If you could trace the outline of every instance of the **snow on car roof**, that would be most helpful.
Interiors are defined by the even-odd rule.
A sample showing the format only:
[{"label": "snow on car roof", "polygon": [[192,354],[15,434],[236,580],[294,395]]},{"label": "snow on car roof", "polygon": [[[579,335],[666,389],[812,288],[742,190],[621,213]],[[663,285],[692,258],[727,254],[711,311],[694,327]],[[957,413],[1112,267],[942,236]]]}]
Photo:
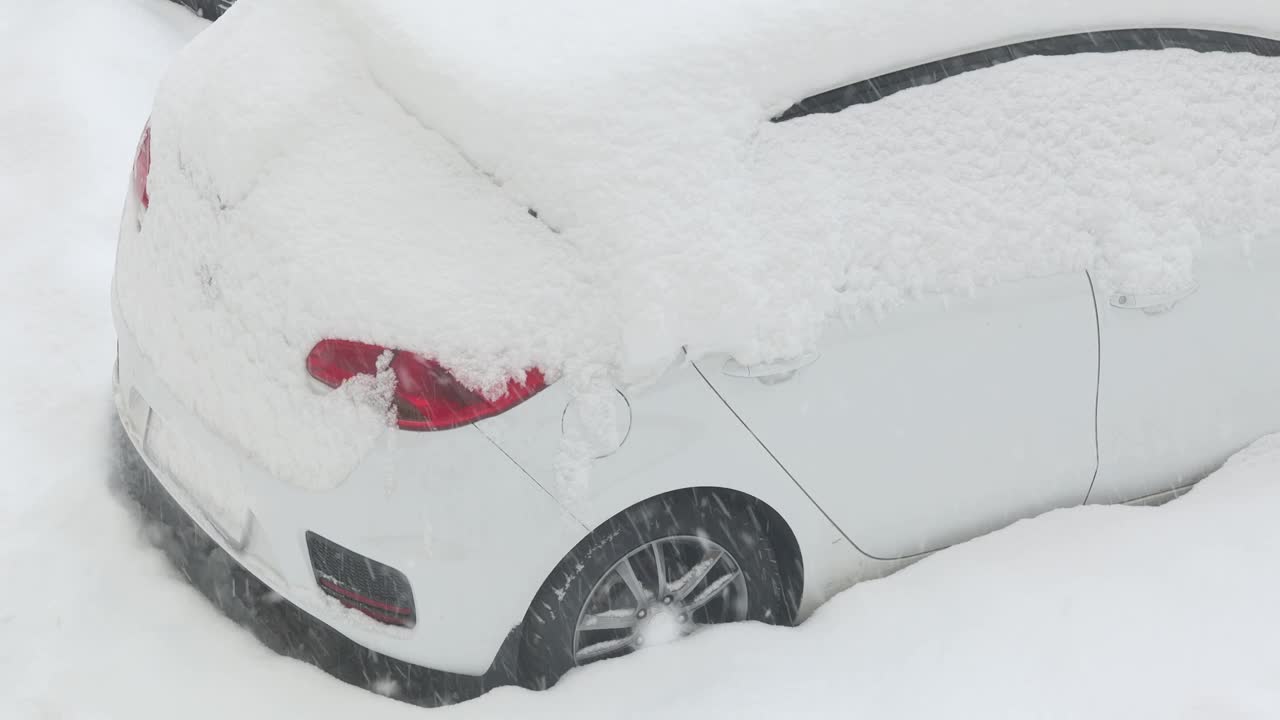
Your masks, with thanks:
[{"label": "snow on car roof", "polygon": [[329,0],[375,79],[426,125],[452,139],[477,166],[503,180],[508,191],[526,200],[543,200],[552,222],[590,221],[581,207],[566,207],[536,192],[559,174],[574,176],[564,188],[592,208],[591,191],[615,176],[675,155],[701,157],[717,150],[731,154],[752,137],[761,123],[806,96],[925,62],[1030,39],[1105,29],[1175,27],[1235,31],[1280,38],[1280,5],[1254,0],[1036,0],[986,0],[978,4],[944,0],[660,0],[642,3],[584,3],[579,0],[520,3],[491,0],[459,5],[408,0]]},{"label": "snow on car roof", "polygon": [[[126,321],[172,386],[183,388],[192,407],[274,473],[312,483],[335,483],[366,449],[381,418],[352,410],[353,393],[316,396],[308,387],[301,358],[322,337],[346,337],[422,352],[440,360],[469,384],[490,388],[530,366],[625,384],[650,380],[686,348],[692,356],[725,351],[745,363],[796,356],[816,346],[832,316],[882,314],[919,295],[969,292],[1002,281],[1091,268],[1100,281],[1135,292],[1173,289],[1192,280],[1195,255],[1207,244],[1238,249],[1275,238],[1280,206],[1266,188],[1280,187],[1275,121],[1280,102],[1280,61],[1251,55],[1178,51],[1024,59],[834,113],[772,123],[769,119],[806,95],[914,64],[1008,41],[1104,27],[1193,26],[1280,34],[1280,5],[1254,2],[1044,0],[1029,14],[1020,0],[873,2],[735,0],[715,3],[428,3],[405,0],[261,0],[241,5],[193,43],[165,81],[153,114],[151,209],[139,238],[123,237],[117,286]],[[298,428],[278,418],[315,418]]]}]

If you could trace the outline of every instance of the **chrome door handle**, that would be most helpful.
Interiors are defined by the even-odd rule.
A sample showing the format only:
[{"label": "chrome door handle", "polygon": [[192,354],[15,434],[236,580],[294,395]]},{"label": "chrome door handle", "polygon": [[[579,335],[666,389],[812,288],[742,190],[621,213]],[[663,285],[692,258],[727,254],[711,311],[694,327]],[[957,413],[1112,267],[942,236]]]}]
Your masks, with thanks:
[{"label": "chrome door handle", "polygon": [[1142,310],[1150,315],[1168,311],[1179,302],[1187,298],[1199,289],[1198,283],[1193,283],[1188,286],[1170,293],[1158,294],[1148,294],[1114,293],[1110,299],[1110,305],[1119,309]]},{"label": "chrome door handle", "polygon": [[731,357],[726,361],[722,369],[723,374],[734,377],[749,378],[755,378],[766,384],[783,381],[793,376],[796,371],[812,364],[820,357],[820,353],[812,352],[791,359],[745,366]]}]

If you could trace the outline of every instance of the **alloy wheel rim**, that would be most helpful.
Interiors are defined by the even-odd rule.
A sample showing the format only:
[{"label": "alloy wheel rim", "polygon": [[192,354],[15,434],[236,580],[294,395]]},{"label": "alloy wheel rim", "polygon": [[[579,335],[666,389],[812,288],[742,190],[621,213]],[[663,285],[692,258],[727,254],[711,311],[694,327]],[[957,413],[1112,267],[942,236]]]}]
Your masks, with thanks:
[{"label": "alloy wheel rim", "polygon": [[749,612],[749,598],[745,576],[735,558],[720,545],[708,539],[694,536],[671,536],[646,543],[633,550],[602,575],[590,592],[576,622],[572,649],[576,665],[628,654],[648,645],[661,644],[689,635],[704,625],[745,620]]}]

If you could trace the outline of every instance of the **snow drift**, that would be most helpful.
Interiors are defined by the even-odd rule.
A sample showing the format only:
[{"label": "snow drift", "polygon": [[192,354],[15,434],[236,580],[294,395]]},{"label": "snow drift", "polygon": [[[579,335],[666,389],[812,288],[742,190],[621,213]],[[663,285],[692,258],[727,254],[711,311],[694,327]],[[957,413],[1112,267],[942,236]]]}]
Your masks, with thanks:
[{"label": "snow drift", "polygon": [[606,8],[559,1],[526,7],[494,2],[460,6],[393,0],[261,0],[241,6],[190,45],[161,88],[153,114],[151,206],[140,233],[122,234],[116,284],[121,320],[189,407],[278,476],[319,488],[339,482],[386,427],[385,413],[353,389],[317,394],[301,363],[316,340],[336,336],[410,349],[438,359],[468,384],[489,390],[529,368],[631,384],[649,380],[680,353],[729,352],[744,364],[791,357],[815,347],[831,315],[885,313],[922,294],[970,292],[997,282],[1089,268],[1101,281],[1130,292],[1159,292],[1187,284],[1205,244],[1237,252],[1278,239],[1280,61],[1252,56],[1168,51],[1025,59],[836,113],[771,124],[771,116],[810,93],[977,47],[1089,28],[1172,25],[1280,30],[1280,6],[1245,0],[1222,2],[1042,2],[1029,14],[1017,0],[992,1],[976,8],[943,1],[661,3]]}]

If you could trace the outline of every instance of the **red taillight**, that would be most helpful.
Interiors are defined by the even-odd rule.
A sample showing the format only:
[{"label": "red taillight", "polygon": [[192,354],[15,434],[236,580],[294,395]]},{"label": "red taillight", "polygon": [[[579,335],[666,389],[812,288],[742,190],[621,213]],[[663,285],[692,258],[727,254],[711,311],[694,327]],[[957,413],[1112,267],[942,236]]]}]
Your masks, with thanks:
[{"label": "red taillight", "polygon": [[359,375],[375,375],[377,371],[376,364],[380,356],[388,350],[384,348],[369,344],[343,340],[321,340],[310,352],[307,359],[308,370],[314,378],[331,387],[337,388],[343,383]]},{"label": "red taillight", "polygon": [[459,427],[502,413],[529,398],[547,386],[544,375],[536,368],[528,371],[523,382],[513,379],[509,381],[502,396],[491,400],[480,393],[467,388],[436,362],[417,354],[354,341],[329,339],[320,341],[307,356],[307,368],[312,377],[331,387],[337,387],[356,376],[376,374],[378,361],[384,353],[392,352],[389,369],[394,372],[396,380],[394,402],[399,427],[410,430],[431,431]]},{"label": "red taillight", "polygon": [[149,207],[149,197],[147,184],[151,163],[151,133],[149,123],[145,127],[139,143],[133,167],[133,187],[135,194],[140,200],[143,208]]}]

